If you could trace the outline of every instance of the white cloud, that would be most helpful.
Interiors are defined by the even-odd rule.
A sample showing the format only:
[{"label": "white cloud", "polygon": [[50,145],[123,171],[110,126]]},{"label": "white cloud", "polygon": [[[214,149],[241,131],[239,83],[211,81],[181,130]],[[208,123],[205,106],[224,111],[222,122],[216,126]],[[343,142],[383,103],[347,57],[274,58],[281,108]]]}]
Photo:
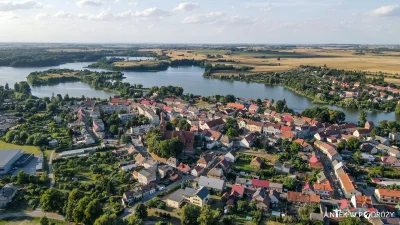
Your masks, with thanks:
[{"label": "white cloud", "polygon": [[44,4],[31,0],[25,0],[21,1],[0,1],[0,11],[6,11],[23,10],[37,8],[43,8],[44,6]]},{"label": "white cloud", "polygon": [[100,13],[96,14],[80,14],[79,13],[78,18],[87,20],[100,21],[107,21],[114,20],[116,17],[111,13],[109,9],[107,10],[101,10]]},{"label": "white cloud", "polygon": [[103,5],[103,2],[100,0],[80,0],[75,3],[79,6],[99,6]]},{"label": "white cloud", "polygon": [[132,0],[128,2],[128,5],[131,6],[137,6],[138,4],[139,3],[133,0]]},{"label": "white cloud", "polygon": [[75,18],[76,16],[70,13],[62,12],[64,11],[60,11],[54,14],[41,13],[37,14],[35,18],[38,20],[40,20],[52,18],[58,18],[62,19],[67,18]]},{"label": "white cloud", "polygon": [[372,11],[371,13],[372,15],[381,16],[400,16],[400,5],[390,5],[386,6],[383,6]]},{"label": "white cloud", "polygon": [[160,8],[152,7],[154,8],[149,8],[142,11],[138,11],[133,15],[136,17],[165,17],[170,15],[170,12],[167,11],[163,9],[158,9]]},{"label": "white cloud", "polygon": [[270,11],[272,8],[272,4],[270,3],[251,3],[244,6],[247,8],[258,9],[262,11]]},{"label": "white cloud", "polygon": [[16,15],[12,12],[0,12],[0,18],[11,19],[16,19],[20,18],[20,17]]},{"label": "white cloud", "polygon": [[173,9],[173,11],[191,11],[199,8],[200,7],[198,3],[184,2],[185,3],[180,3],[178,6]]},{"label": "white cloud", "polygon": [[220,12],[210,12],[212,13],[204,14],[199,14],[191,16],[184,18],[183,23],[191,24],[198,23],[202,23],[211,24],[216,22],[224,16],[224,13]]}]

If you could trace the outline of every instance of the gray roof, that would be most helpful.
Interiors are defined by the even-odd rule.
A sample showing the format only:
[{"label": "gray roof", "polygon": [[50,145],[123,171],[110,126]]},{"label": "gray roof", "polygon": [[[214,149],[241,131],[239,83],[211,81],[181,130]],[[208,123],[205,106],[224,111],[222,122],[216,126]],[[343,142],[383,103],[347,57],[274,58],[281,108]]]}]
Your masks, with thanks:
[{"label": "gray roof", "polygon": [[213,178],[209,178],[204,176],[200,176],[198,183],[199,186],[203,186],[215,189],[222,190],[223,190],[224,186],[224,180],[217,179]]},{"label": "gray roof", "polygon": [[16,189],[12,183],[8,183],[10,184],[6,184],[0,191],[0,200],[5,201],[9,201],[12,196],[13,196],[16,191]]},{"label": "gray roof", "polygon": [[178,190],[172,193],[168,198],[168,200],[170,200],[176,202],[181,202],[183,200],[183,196],[184,190],[182,189],[178,189]]},{"label": "gray roof", "polygon": [[196,190],[192,188],[186,187],[183,193],[183,196],[191,197],[192,196],[196,193]]},{"label": "gray roof", "polygon": [[11,150],[0,150],[0,168],[4,168],[9,162],[11,160],[17,155],[23,152],[22,151],[21,149],[13,149]]},{"label": "gray roof", "polygon": [[201,188],[197,191],[196,195],[200,197],[200,199],[205,199],[209,194],[209,192],[207,188],[205,187],[199,187]]}]

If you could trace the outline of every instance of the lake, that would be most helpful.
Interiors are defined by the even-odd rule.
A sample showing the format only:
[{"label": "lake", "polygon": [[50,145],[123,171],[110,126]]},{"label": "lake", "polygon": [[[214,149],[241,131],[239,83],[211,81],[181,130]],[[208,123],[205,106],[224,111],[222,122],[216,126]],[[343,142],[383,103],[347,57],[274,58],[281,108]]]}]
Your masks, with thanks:
[{"label": "lake", "polygon": [[[188,67],[169,68],[165,71],[153,72],[124,72],[125,77],[124,81],[133,84],[141,84],[145,87],[173,85],[183,87],[186,93],[208,96],[215,94],[225,95],[232,94],[238,97],[253,98],[253,99],[262,98],[275,99],[275,101],[285,98],[289,107],[298,112],[316,105],[312,104],[310,100],[302,96],[296,94],[281,86],[271,86],[255,83],[250,83],[235,81],[226,81],[215,79],[207,79],[202,76],[204,69],[199,67],[192,66]],[[107,98],[114,95],[113,93],[93,89],[87,84],[80,82],[64,83],[52,86],[48,86],[32,87],[32,94],[39,97],[50,96],[54,93],[64,95],[67,93],[71,96],[76,97],[80,97],[84,95],[88,97]],[[11,86],[16,82],[25,80],[29,73],[35,71],[43,71],[52,68],[63,68],[79,70],[85,69],[90,63],[69,63],[58,66],[50,67],[24,68],[0,67],[0,85],[7,83]],[[368,112],[368,119],[377,123],[382,120],[400,120],[400,116],[395,115],[394,113],[378,113]],[[358,111],[353,109],[345,109],[334,106],[328,107],[346,112],[346,121],[357,122],[359,115]],[[101,69],[89,69],[95,71],[106,71]]]}]

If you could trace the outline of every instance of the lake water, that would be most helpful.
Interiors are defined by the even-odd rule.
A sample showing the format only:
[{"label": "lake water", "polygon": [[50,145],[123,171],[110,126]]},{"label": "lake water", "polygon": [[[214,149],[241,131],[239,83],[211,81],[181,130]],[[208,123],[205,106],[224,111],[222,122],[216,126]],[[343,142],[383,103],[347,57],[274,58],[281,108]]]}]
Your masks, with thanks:
[{"label": "lake water", "polygon": [[[215,79],[207,79],[202,76],[204,69],[199,67],[191,66],[193,67],[186,67],[170,68],[166,71],[154,72],[124,72],[125,77],[124,81],[133,84],[141,84],[145,87],[174,85],[183,87],[186,93],[190,93],[208,96],[215,94],[225,95],[232,94],[238,97],[253,98],[253,99],[262,98],[275,99],[275,101],[285,98],[289,107],[296,111],[302,111],[317,104],[312,104],[310,100],[302,96],[298,95],[283,87],[279,86],[269,86],[262,84],[241,82],[237,81],[226,81]],[[32,87],[32,93],[39,97],[50,96],[54,93],[64,95],[67,93],[71,96],[78,97],[84,95],[88,97],[107,98],[114,95],[113,93],[93,89],[87,84],[80,82],[64,83],[52,86]],[[26,79],[30,72],[47,70],[51,68],[65,68],[79,70],[85,69],[90,63],[69,63],[53,67],[23,68],[0,67],[0,85],[7,83],[11,86],[15,83]],[[377,113],[369,112],[368,119],[377,123],[382,120],[400,120],[400,116],[397,116],[393,113]],[[358,111],[353,109],[345,109],[334,106],[329,106],[329,108],[343,110],[346,114],[346,121],[357,122],[359,115]],[[101,69],[89,69],[95,71],[106,71]],[[132,56],[129,60],[133,60]]]}]

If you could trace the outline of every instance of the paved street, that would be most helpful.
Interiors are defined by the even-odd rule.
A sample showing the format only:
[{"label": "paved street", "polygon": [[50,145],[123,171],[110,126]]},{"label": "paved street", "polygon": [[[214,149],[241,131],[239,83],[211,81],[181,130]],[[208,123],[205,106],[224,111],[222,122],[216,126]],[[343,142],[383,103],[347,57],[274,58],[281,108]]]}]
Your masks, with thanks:
[{"label": "paved street", "polygon": [[[315,151],[317,156],[320,160],[323,166],[325,175],[332,185],[332,187],[334,190],[333,200],[334,199],[341,199],[340,195],[338,191],[341,188],[339,184],[335,174],[334,169],[331,162],[328,157],[319,151],[317,151],[319,150]],[[331,174],[332,172],[332,176]]]}]

